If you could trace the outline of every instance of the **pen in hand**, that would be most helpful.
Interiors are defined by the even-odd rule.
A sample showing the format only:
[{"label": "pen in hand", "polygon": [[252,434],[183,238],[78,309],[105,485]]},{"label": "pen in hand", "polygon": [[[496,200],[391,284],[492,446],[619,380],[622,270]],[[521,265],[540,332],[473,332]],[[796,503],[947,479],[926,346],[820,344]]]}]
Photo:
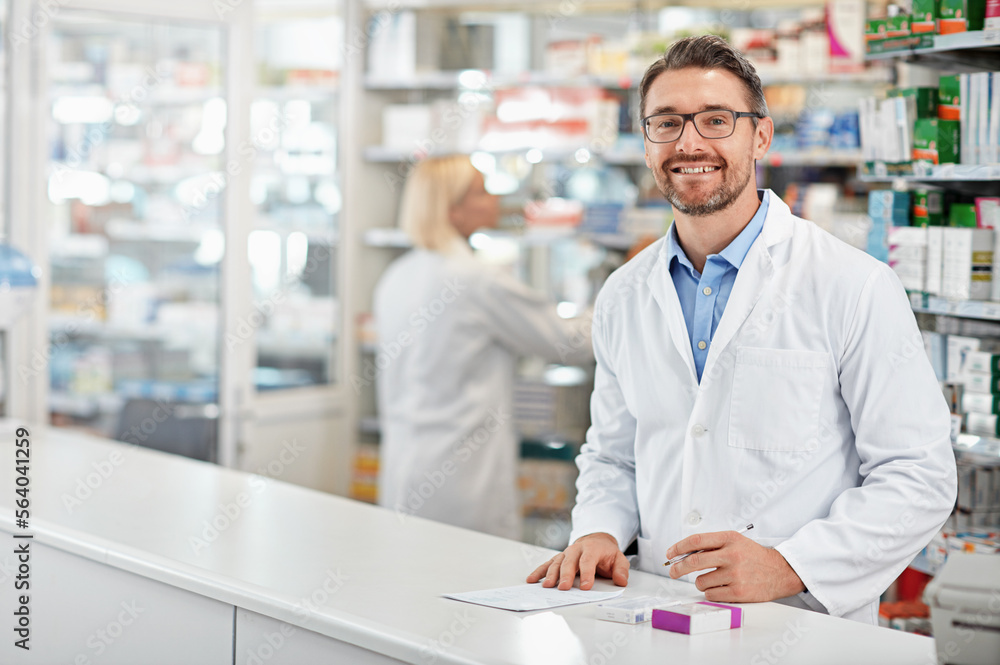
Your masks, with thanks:
[{"label": "pen in hand", "polygon": [[[668,566],[679,562],[691,555],[697,553],[702,552],[706,550],[699,550],[695,551],[689,552],[675,557],[667,561],[662,565]],[[746,533],[753,528],[753,524],[751,523],[736,532],[742,534]]]}]

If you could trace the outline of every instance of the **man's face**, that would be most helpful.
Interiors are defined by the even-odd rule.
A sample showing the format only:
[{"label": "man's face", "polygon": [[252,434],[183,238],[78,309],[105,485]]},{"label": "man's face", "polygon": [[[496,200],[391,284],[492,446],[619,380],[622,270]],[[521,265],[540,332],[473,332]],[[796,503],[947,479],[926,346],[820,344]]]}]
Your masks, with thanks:
[{"label": "man's face", "polygon": [[[681,138],[671,143],[653,143],[645,138],[645,158],[660,191],[676,210],[691,216],[704,216],[723,210],[732,205],[751,183],[755,159],[763,156],[770,142],[770,119],[763,119],[756,130],[750,118],[737,119],[733,136],[721,139],[707,139],[701,136],[691,122],[686,123]],[[749,111],[743,82],[728,71],[717,69],[686,68],[662,73],[653,82],[646,97],[645,116],[661,113],[694,113],[702,110],[723,108],[738,111]],[[684,169],[699,169],[699,173],[685,173]]]}]

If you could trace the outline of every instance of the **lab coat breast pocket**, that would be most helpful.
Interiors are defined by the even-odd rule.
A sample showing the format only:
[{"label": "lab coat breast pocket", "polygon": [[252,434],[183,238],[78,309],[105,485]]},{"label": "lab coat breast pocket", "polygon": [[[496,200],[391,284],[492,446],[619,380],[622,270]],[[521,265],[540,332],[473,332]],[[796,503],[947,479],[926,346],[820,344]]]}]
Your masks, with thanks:
[{"label": "lab coat breast pocket", "polygon": [[738,347],[734,371],[728,439],[730,447],[767,451],[794,451],[809,450],[817,445],[821,402],[829,359],[825,352],[747,347]]}]

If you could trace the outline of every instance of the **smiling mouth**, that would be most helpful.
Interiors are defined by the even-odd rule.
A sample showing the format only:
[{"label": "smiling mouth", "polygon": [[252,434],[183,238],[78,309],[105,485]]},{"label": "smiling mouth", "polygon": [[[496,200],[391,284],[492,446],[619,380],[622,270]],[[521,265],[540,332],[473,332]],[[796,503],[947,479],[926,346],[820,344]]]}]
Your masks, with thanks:
[{"label": "smiling mouth", "polygon": [[702,166],[698,167],[681,167],[670,169],[672,173],[687,174],[693,174],[708,173],[716,171],[721,168],[717,166]]}]

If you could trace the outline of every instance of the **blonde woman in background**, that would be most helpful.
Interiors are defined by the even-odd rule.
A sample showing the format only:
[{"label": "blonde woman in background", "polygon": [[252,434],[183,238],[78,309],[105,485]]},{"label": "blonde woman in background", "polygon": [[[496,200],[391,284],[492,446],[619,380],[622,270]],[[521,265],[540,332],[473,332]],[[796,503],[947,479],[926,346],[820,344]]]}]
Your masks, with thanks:
[{"label": "blonde woman in background", "polygon": [[521,519],[517,488],[518,439],[513,422],[512,403],[515,355],[533,355],[555,363],[579,364],[593,359],[589,321],[561,319],[554,305],[516,280],[475,260],[467,240],[476,229],[496,227],[500,211],[497,197],[485,191],[484,178],[465,155],[425,159],[411,171],[401,201],[400,224],[416,247],[393,263],[382,276],[375,292],[374,311],[382,358],[378,359],[377,395],[381,424],[379,503],[387,508],[513,539],[521,538]]}]

